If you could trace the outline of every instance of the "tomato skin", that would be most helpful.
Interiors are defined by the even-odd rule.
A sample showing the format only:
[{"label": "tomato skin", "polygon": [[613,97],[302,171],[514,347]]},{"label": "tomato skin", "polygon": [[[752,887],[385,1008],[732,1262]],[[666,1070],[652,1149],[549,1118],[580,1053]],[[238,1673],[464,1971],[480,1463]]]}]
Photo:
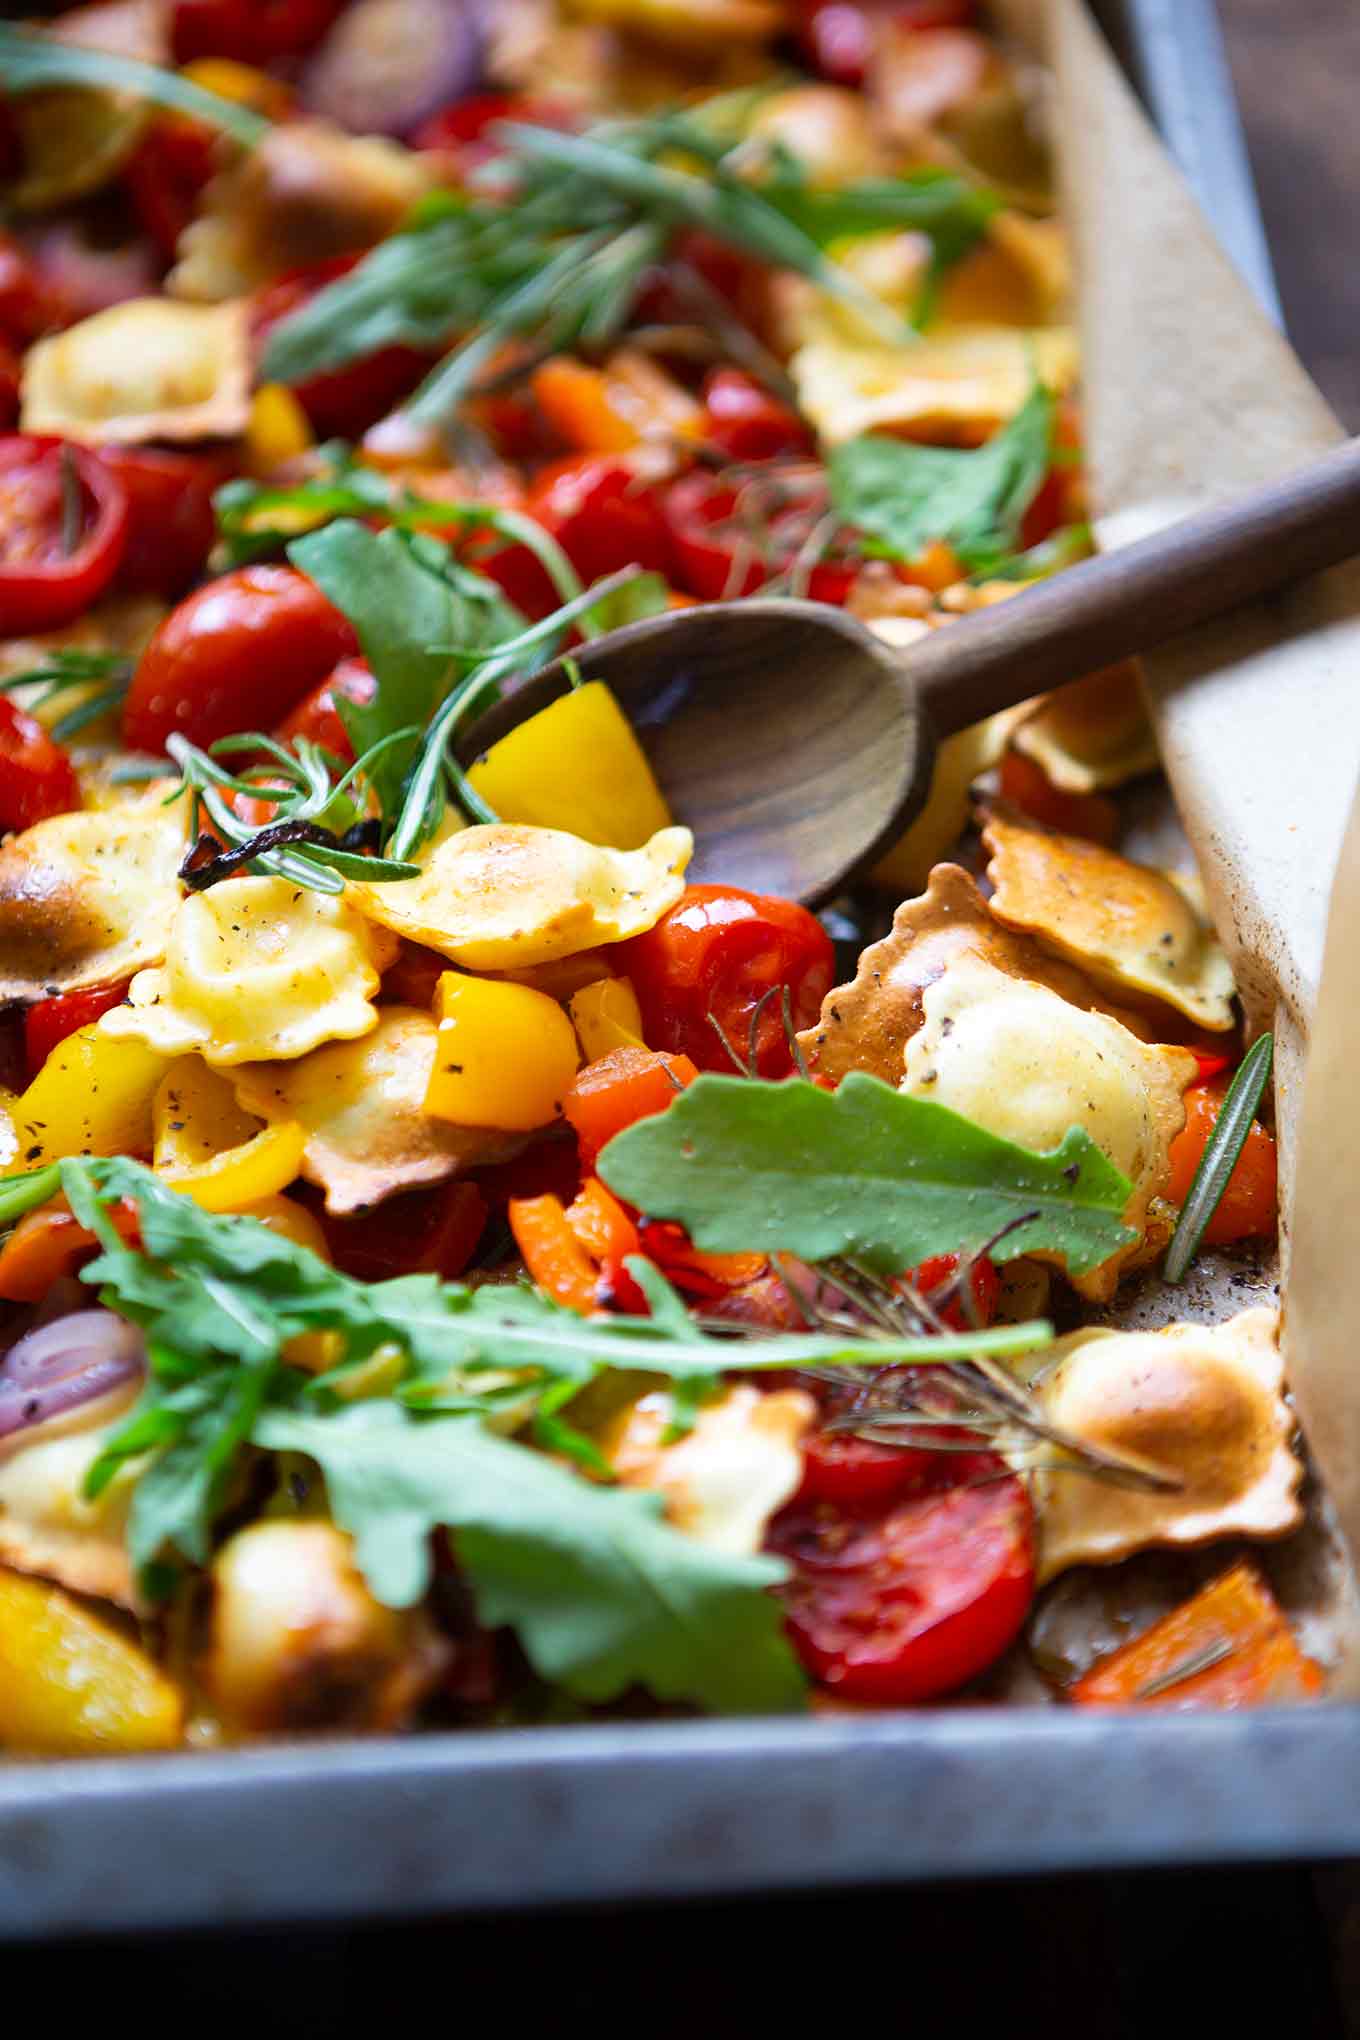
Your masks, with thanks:
[{"label": "tomato skin", "polygon": [[224,57],[253,66],[303,54],[322,38],[341,10],[343,0],[174,0],[170,24],[171,42],[175,63],[181,65],[203,58]]},{"label": "tomato skin", "polygon": [[[631,565],[668,574],[671,558],[667,532],[653,489],[641,483],[626,459],[612,454],[575,455],[550,464],[537,475],[528,493],[525,510],[556,538],[584,583],[588,583]],[[511,546],[490,555],[479,564],[521,610],[535,621],[552,612],[561,602],[535,557],[523,546]]]},{"label": "tomato skin", "polygon": [[20,352],[52,323],[52,308],[36,267],[19,242],[8,234],[0,233],[0,338]]},{"label": "tomato skin", "polygon": [[453,1280],[468,1266],[486,1224],[487,1204],[479,1188],[468,1179],[457,1179],[424,1189],[406,1192],[354,1217],[340,1218],[320,1214],[332,1260],[342,1271],[364,1281],[379,1281],[411,1273],[434,1273]]},{"label": "tomato skin", "polygon": [[81,806],[77,777],[68,756],[35,718],[27,714],[5,695],[0,695],[0,831],[25,830],[38,822]]},{"label": "tomato skin", "polygon": [[843,1431],[818,1429],[803,1440],[804,1469],[802,1483],[794,1499],[794,1507],[828,1503],[850,1514],[879,1508],[919,1484],[931,1456],[921,1448],[881,1443]]},{"label": "tomato skin", "polygon": [[[1000,1278],[995,1266],[987,1255],[977,1255],[972,1261],[969,1279],[974,1315],[970,1318],[962,1296],[955,1296],[939,1310],[942,1320],[956,1330],[965,1330],[973,1323],[985,1326],[992,1322],[1000,1292]],[[930,1257],[907,1274],[912,1286],[929,1301],[941,1290],[952,1284],[958,1274],[960,1255],[950,1253]]]},{"label": "tomato skin", "polygon": [[[343,659],[323,682],[300,701],[273,733],[280,743],[291,744],[301,736],[323,747],[347,763],[352,763],[355,755],[351,738],[336,706],[336,696],[361,706],[370,703],[377,692],[377,681],[366,661],[356,657]],[[446,960],[440,958],[441,970],[449,967]]]},{"label": "tomato skin", "polygon": [[162,115],[153,122],[122,172],[139,223],[167,262],[175,258],[179,237],[197,213],[200,197],[219,166],[215,134],[201,122],[177,115]]},{"label": "tomato skin", "polygon": [[[697,470],[671,484],[664,494],[662,508],[672,547],[674,579],[682,589],[704,601],[733,600],[754,594],[773,576],[789,571],[813,527],[825,516],[829,500],[824,475],[814,469],[799,486],[791,478],[785,487],[799,490],[798,497],[768,519],[769,556],[756,556],[741,535],[738,488]],[[832,558],[820,560],[805,577],[808,598],[835,606],[845,604],[863,561]]]},{"label": "tomato skin", "polygon": [[[126,494],[117,478],[94,452],[47,436],[13,435],[0,439],[0,637],[25,635],[56,629],[80,616],[112,582],[125,548],[129,514]],[[63,541],[64,474],[73,472],[82,504],[83,522],[73,550],[66,552]]]},{"label": "tomato skin", "polygon": [[118,584],[131,592],[154,594],[169,599],[179,598],[203,571],[217,534],[213,494],[230,476],[233,464],[220,456],[145,447],[108,447],[100,449],[99,458],[118,480],[127,496],[129,515],[126,543],[118,573]]},{"label": "tomato skin", "polygon": [[19,420],[21,403],[22,365],[20,357],[6,342],[0,339],[0,432],[11,433]]},{"label": "tomato skin", "polygon": [[[432,353],[402,345],[391,345],[332,370],[316,374],[289,386],[318,437],[355,439],[385,415],[415,388],[435,360]],[[257,360],[270,329],[358,263],[359,253],[334,257],[285,274],[257,292],[250,311],[251,337]]]},{"label": "tomato skin", "polygon": [[172,732],[180,732],[202,748],[227,735],[275,724],[281,704],[292,706],[359,648],[351,625],[310,580],[289,567],[256,565],[235,570],[190,594],[160,625],[137,666],[123,711],[123,739],[130,749],[159,753]]},{"label": "tomato skin", "polygon": [[938,1469],[924,1476],[917,1492],[899,1495],[872,1517],[852,1516],[828,1502],[790,1505],[772,1526],[771,1547],[794,1565],[793,1577],[780,1591],[793,1644],[810,1675],[848,1700],[896,1706],[935,1699],[956,1689],[995,1662],[1017,1635],[1033,1598],[1035,1575],[1033,1510],[1023,1483],[993,1454],[934,1455]]},{"label": "tomato skin", "polygon": [[[1276,1142],[1267,1129],[1254,1120],[1228,1183],[1203,1235],[1206,1244],[1221,1245],[1248,1238],[1273,1236],[1278,1220]],[[1172,1203],[1183,1204],[1221,1109],[1229,1080],[1223,1077],[1193,1086],[1185,1093],[1186,1125],[1170,1146],[1172,1176],[1166,1195]]]},{"label": "tomato skin", "polygon": [[419,150],[455,153],[460,170],[470,170],[502,153],[501,147],[486,131],[498,122],[507,121],[569,131],[581,123],[569,104],[526,95],[487,93],[460,100],[427,117],[410,137],[410,145]]},{"label": "tomato skin", "polygon": [[[788,985],[794,1029],[812,1024],[833,981],[835,963],[833,943],[813,914],[796,903],[718,885],[688,886],[680,901],[650,930],[617,946],[620,970],[633,983],[642,1012],[644,1037],[654,1046],[688,1055],[700,1070],[729,1070],[733,1067],[708,1016],[712,1014],[739,1055],[746,1056],[752,1014],[759,999],[773,987]],[[759,1021],[756,1063],[761,1077],[784,1077],[794,1067],[778,999],[770,999]]]},{"label": "tomato skin", "polygon": [[755,378],[738,369],[723,366],[712,371],[704,384],[703,399],[707,415],[704,438],[724,451],[735,461],[757,461],[789,454],[810,455],[813,450],[812,435],[794,410],[771,395]]},{"label": "tomato skin", "polygon": [[124,979],[114,984],[63,994],[40,1000],[28,1008],[24,1017],[24,1050],[29,1080],[38,1074],[54,1048],[72,1033],[93,1022],[124,1001],[130,980]]},{"label": "tomato skin", "polygon": [[999,786],[1000,795],[1027,816],[1062,833],[1112,846],[1118,833],[1119,812],[1114,802],[1104,795],[1068,793],[1054,786],[1039,763],[1018,750],[1008,750],[1000,763]]}]

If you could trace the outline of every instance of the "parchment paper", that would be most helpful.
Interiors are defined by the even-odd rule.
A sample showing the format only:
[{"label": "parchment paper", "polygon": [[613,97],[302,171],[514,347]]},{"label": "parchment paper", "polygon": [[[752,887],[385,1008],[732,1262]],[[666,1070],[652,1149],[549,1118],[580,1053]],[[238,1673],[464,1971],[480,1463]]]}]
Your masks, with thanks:
[{"label": "parchment paper", "polygon": [[[1360,998],[1360,818],[1352,822],[1323,970],[1328,898],[1360,771],[1360,565],[1349,565],[1192,635],[1145,662],[1147,688],[1167,773],[1241,984],[1250,1030],[1275,1029],[1285,1343],[1293,1394],[1326,1495],[1314,1495],[1315,1543],[1295,1583],[1310,1629],[1330,1632],[1334,1696],[1360,1693],[1360,1630],[1353,1572],[1343,1551],[1360,1552],[1360,1230],[1351,1219],[1353,1158],[1360,1155],[1360,1085],[1345,1052]],[[1058,82],[1055,121],[1064,212],[1073,238],[1083,344],[1086,433],[1097,537],[1102,549],[1126,543],[1203,505],[1297,467],[1344,435],[1334,415],[1222,252],[1079,0],[1012,0],[993,14],[1048,58]],[[1311,1037],[1315,1045],[1305,1105],[1302,1072]]]}]

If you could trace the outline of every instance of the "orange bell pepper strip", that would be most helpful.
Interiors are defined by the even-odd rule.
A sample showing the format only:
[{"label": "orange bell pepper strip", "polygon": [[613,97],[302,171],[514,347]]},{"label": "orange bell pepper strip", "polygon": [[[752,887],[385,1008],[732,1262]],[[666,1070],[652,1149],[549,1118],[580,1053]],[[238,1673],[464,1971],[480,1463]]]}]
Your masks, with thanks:
[{"label": "orange bell pepper strip", "polygon": [[597,1310],[599,1275],[595,1264],[570,1223],[560,1198],[548,1193],[534,1198],[511,1198],[506,1213],[515,1240],[532,1280],[557,1302],[587,1317]]},{"label": "orange bell pepper strip", "polygon": [[565,1213],[566,1221],[581,1244],[595,1261],[623,1260],[640,1252],[638,1229],[621,1203],[598,1177],[590,1176],[584,1182],[577,1196]]},{"label": "orange bell pepper strip", "polygon": [[[1274,1137],[1258,1122],[1253,1122],[1230,1180],[1204,1234],[1205,1243],[1219,1245],[1247,1238],[1273,1235],[1277,1222],[1277,1152]],[[1185,1094],[1186,1124],[1169,1149],[1172,1175],[1166,1195],[1173,1204],[1184,1204],[1200,1160],[1218,1118],[1229,1079],[1224,1077],[1190,1087]]]},{"label": "orange bell pepper strip", "polygon": [[618,453],[630,451],[652,437],[700,438],[704,424],[704,409],[672,378],[641,352],[623,349],[599,370],[569,356],[552,357],[535,370],[531,379],[532,395],[552,430],[569,446],[585,453]]},{"label": "orange bell pepper strip", "polygon": [[1077,1705],[1150,1707],[1186,1711],[1236,1709],[1317,1697],[1325,1684],[1322,1670],[1299,1650],[1284,1617],[1254,1564],[1243,1560],[1133,1640],[1104,1657],[1070,1689],[1069,1696]]},{"label": "orange bell pepper strip", "polygon": [[1013,748],[1005,753],[999,769],[999,791],[1002,797],[1031,819],[1060,832],[1112,846],[1118,832],[1118,811],[1113,801],[1099,794],[1072,794],[1052,785],[1039,763]]},{"label": "orange bell pepper strip", "polygon": [[698,1074],[695,1064],[684,1054],[652,1051],[644,1048],[621,1047],[587,1065],[568,1088],[563,1099],[563,1113],[577,1134],[583,1168],[591,1170],[600,1151],[614,1135],[638,1120],[666,1109],[678,1091],[688,1086]]},{"label": "orange bell pepper strip", "polygon": [[[57,1281],[74,1275],[85,1261],[100,1248],[95,1235],[77,1222],[63,1195],[23,1215],[0,1251],[0,1298],[15,1302],[35,1303],[43,1300]],[[140,1238],[136,1209],[124,1201],[111,1209],[111,1218],[121,1237],[130,1245],[139,1244]]]}]

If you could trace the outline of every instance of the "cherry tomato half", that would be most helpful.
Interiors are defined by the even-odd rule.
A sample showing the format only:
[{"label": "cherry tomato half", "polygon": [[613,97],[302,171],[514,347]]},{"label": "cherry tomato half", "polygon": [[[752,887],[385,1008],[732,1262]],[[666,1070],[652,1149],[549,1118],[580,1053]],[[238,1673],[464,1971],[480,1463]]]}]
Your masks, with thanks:
[{"label": "cherry tomato half", "polygon": [[[732,1066],[709,1016],[714,1018],[737,1053],[745,1058],[755,1005],[774,987],[788,986],[794,1028],[803,1028],[813,1023],[834,977],[833,943],[813,914],[796,903],[718,885],[694,885],[652,929],[618,946],[619,968],[632,982],[642,1011],[644,1038],[655,1048],[687,1054],[701,1070],[730,1070]],[[758,1023],[756,1062],[760,1075],[777,1079],[793,1068],[778,997],[768,1000]]]},{"label": "cherry tomato half", "polygon": [[[318,438],[356,439],[414,389],[434,361],[434,355],[402,344],[379,349],[343,366],[316,374],[290,386]],[[257,356],[270,329],[356,265],[358,253],[335,257],[283,275],[257,293],[251,308],[251,338]]]},{"label": "cherry tomato half", "polygon": [[[755,479],[739,488],[708,473],[694,472],[669,485],[661,503],[672,546],[674,579],[680,588],[705,601],[736,599],[755,593],[772,579],[793,569],[804,547],[815,543],[830,506],[823,470],[810,466],[778,477]],[[859,556],[849,557],[843,534],[833,534],[805,575],[804,588],[810,599],[842,606],[863,563]]]},{"label": "cherry tomato half", "polygon": [[213,494],[231,475],[233,464],[223,456],[152,448],[111,446],[100,449],[99,458],[119,481],[128,499],[128,533],[118,575],[119,586],[133,592],[178,599],[203,571],[216,536]]},{"label": "cherry tomato half", "polygon": [[11,235],[0,233],[0,338],[20,351],[41,334],[52,321],[52,308],[38,271],[30,256]]},{"label": "cherry tomato half", "polygon": [[80,616],[110,584],[122,559],[127,537],[128,501],[119,480],[94,452],[48,437],[16,435],[0,438],[0,637],[25,635],[56,629]]},{"label": "cherry tomato half", "polygon": [[812,435],[794,410],[774,397],[753,377],[738,369],[720,366],[705,381],[703,396],[706,413],[704,438],[724,451],[736,462],[758,461],[788,454],[809,455],[813,449]]},{"label": "cherry tomato half", "polygon": [[[543,469],[529,488],[526,511],[555,537],[586,584],[631,564],[666,574],[671,561],[665,525],[652,488],[642,483],[626,459],[613,455],[585,454],[562,459]],[[501,549],[479,563],[523,612],[535,620],[549,613],[561,602],[539,564],[526,547],[514,546]]]},{"label": "cherry tomato half", "polygon": [[[341,661],[330,675],[295,707],[273,733],[279,742],[289,744],[301,736],[321,746],[347,763],[352,763],[355,755],[351,738],[336,706],[336,696],[361,706],[371,702],[377,690],[377,681],[367,663],[359,658],[348,658]],[[440,959],[442,969],[447,967],[447,960]]]},{"label": "cherry tomato half", "polygon": [[792,1642],[809,1673],[844,1698],[889,1706],[931,1700],[952,1691],[991,1665],[1015,1639],[1034,1593],[1034,1513],[1025,1487],[994,1454],[935,1455],[936,1465],[917,1492],[895,1496],[873,1517],[852,1516],[828,1501],[790,1506],[772,1525],[771,1547],[793,1564],[793,1577],[781,1590]]},{"label": "cherry tomato half", "polygon": [[21,404],[22,365],[19,354],[4,341],[0,339],[0,432],[10,433],[19,420]]},{"label": "cherry tomato half", "polygon": [[24,1047],[28,1078],[32,1079],[38,1074],[54,1048],[76,1030],[92,1023],[125,1000],[129,980],[123,979],[112,985],[73,992],[39,1000],[28,1008],[24,1017]]},{"label": "cherry tomato half", "polygon": [[0,831],[23,830],[46,818],[80,807],[79,786],[69,757],[35,718],[23,711],[7,696],[0,693]]},{"label": "cherry tomato half", "polygon": [[340,12],[344,0],[175,0],[171,10],[171,42],[175,63],[182,65],[201,58],[224,57],[253,66],[303,54],[320,40]]},{"label": "cherry tomato half", "polygon": [[358,648],[352,626],[311,581],[288,566],[256,565],[238,569],[196,590],[165,618],[147,647],[134,674],[123,713],[123,737],[129,748],[153,753],[162,751],[171,732],[180,732],[202,748],[231,733],[269,727]]}]

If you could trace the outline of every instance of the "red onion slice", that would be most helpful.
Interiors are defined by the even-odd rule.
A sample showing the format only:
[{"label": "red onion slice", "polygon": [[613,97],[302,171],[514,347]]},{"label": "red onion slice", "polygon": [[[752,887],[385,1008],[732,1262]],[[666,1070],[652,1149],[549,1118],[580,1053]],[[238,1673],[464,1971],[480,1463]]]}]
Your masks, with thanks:
[{"label": "red onion slice", "polygon": [[302,76],[301,95],[306,107],[356,133],[406,137],[433,113],[470,93],[479,82],[483,39],[472,8],[461,0],[358,0],[339,19]]},{"label": "red onion slice", "polygon": [[140,1330],[108,1310],[92,1309],[65,1316],[23,1334],[0,1362],[0,1441],[101,1397],[141,1376],[145,1366],[145,1343]]}]

